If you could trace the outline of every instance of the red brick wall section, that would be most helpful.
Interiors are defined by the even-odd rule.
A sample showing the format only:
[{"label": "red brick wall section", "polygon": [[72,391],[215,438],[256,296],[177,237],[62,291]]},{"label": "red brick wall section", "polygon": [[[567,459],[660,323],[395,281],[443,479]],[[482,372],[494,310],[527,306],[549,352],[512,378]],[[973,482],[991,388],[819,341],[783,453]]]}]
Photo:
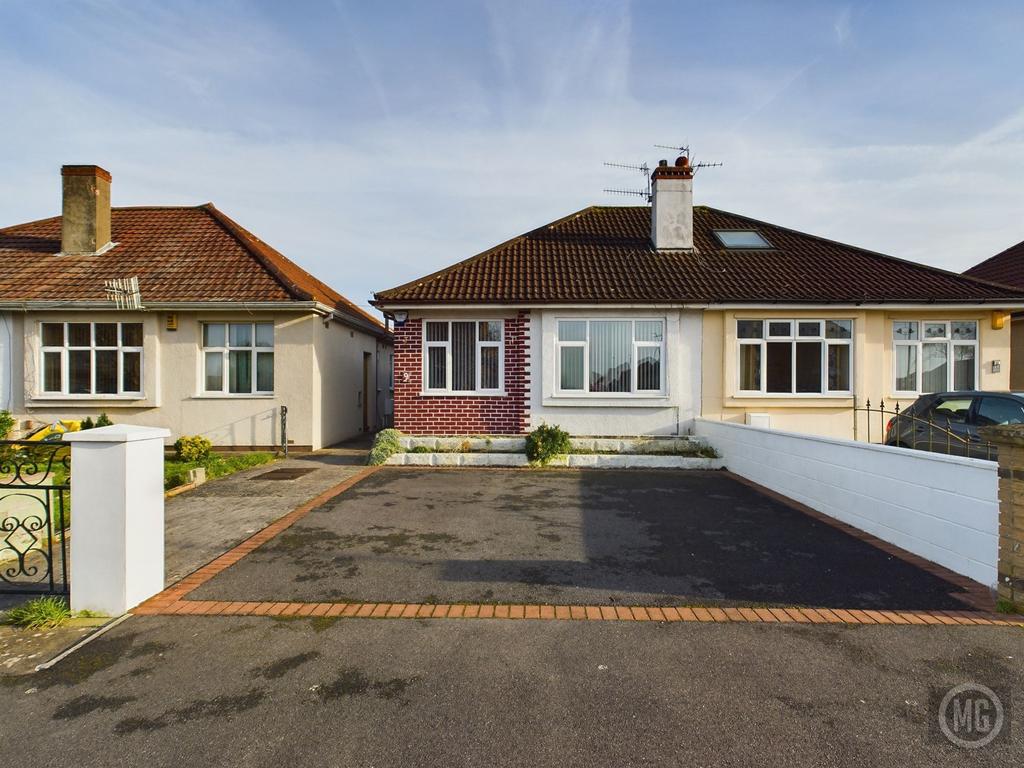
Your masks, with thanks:
[{"label": "red brick wall section", "polygon": [[395,362],[394,415],[396,428],[407,434],[449,436],[476,434],[506,435],[523,434],[529,430],[529,311],[519,311],[515,318],[506,318],[504,325],[505,341],[504,356],[505,396],[457,395],[422,395],[422,320],[410,318],[402,327],[395,329]]}]

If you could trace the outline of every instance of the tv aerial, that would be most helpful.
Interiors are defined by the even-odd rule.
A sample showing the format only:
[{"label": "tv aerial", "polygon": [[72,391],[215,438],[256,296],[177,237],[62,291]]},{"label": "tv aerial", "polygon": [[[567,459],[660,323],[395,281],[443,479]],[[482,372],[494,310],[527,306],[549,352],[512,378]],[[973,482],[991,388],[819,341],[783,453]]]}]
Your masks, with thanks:
[{"label": "tv aerial", "polygon": [[603,163],[603,165],[610,167],[636,171],[644,174],[646,185],[646,189],[630,189],[608,188],[602,190],[606,193],[611,194],[618,194],[638,196],[642,197],[649,203],[651,199],[651,170],[646,162],[639,164],[631,164],[608,162]]},{"label": "tv aerial", "polygon": [[104,281],[104,289],[107,300],[115,303],[115,308],[119,310],[143,310],[142,299],[139,284],[138,277],[134,276],[127,278],[117,278]]},{"label": "tv aerial", "polygon": [[690,145],[672,146],[669,145],[655,144],[654,147],[664,149],[669,149],[674,151],[681,155],[688,157],[689,161],[689,166],[694,174],[701,168],[721,167],[724,163],[720,162],[698,162],[695,157],[691,153]]}]

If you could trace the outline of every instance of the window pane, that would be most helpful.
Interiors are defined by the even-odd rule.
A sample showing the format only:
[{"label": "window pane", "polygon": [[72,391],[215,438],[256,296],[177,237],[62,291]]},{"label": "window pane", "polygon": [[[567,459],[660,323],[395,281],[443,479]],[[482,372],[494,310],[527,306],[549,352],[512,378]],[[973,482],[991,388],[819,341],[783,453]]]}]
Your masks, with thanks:
[{"label": "window pane", "polygon": [[575,390],[582,391],[584,387],[584,346],[560,347],[560,389],[565,390]]},{"label": "window pane", "polygon": [[141,392],[141,352],[124,352],[122,355],[122,388],[124,392]]},{"label": "window pane", "polygon": [[270,348],[274,346],[274,325],[271,323],[258,323],[255,327],[256,346]]},{"label": "window pane", "polygon": [[436,346],[432,347],[428,347],[428,389],[444,389],[447,387],[446,376],[446,355],[447,351],[445,347]]},{"label": "window pane", "polygon": [[[915,321],[897,321],[893,323],[893,336],[894,340],[918,340],[918,323]],[[912,389],[904,391],[914,391]]]},{"label": "window pane", "polygon": [[46,352],[43,356],[43,366],[44,372],[43,387],[44,391],[51,392],[60,392],[63,386],[62,379],[62,357],[60,352]]},{"label": "window pane", "polygon": [[927,322],[923,324],[924,328],[924,339],[946,338],[947,330],[946,323],[942,322]]},{"label": "window pane", "polygon": [[975,340],[977,337],[977,321],[956,321],[951,323],[951,331],[953,340]]},{"label": "window pane", "polygon": [[590,392],[631,392],[632,326],[631,321],[592,321],[590,325]]},{"label": "window pane", "polygon": [[220,352],[207,352],[205,355],[205,391],[219,392],[223,390],[223,354]]},{"label": "window pane", "polygon": [[486,341],[497,342],[501,340],[501,321],[483,321],[479,323],[479,341]]},{"label": "window pane", "polygon": [[771,246],[761,234],[756,231],[750,230],[715,230],[715,234],[719,239],[723,245],[729,248],[766,248]]},{"label": "window pane", "polygon": [[644,391],[661,391],[661,347],[639,347],[637,353],[637,390]]},{"label": "window pane", "polygon": [[42,323],[42,342],[44,346],[64,346],[64,325],[61,323]]},{"label": "window pane", "polygon": [[87,347],[91,345],[91,325],[88,323],[68,323],[69,346]]},{"label": "window pane", "polygon": [[563,321],[558,322],[558,341],[586,341],[586,321]]},{"label": "window pane", "polygon": [[636,321],[636,341],[657,342],[662,342],[664,337],[663,322],[659,320],[649,321]]},{"label": "window pane", "polygon": [[248,347],[252,346],[252,325],[247,323],[243,324],[233,323],[229,325],[229,347]]},{"label": "window pane", "polygon": [[757,338],[759,339],[763,337],[763,321],[759,320],[737,320],[737,336],[740,338]]},{"label": "window pane", "polygon": [[927,344],[922,344],[922,393],[929,393],[945,391],[948,386],[948,345],[944,343],[940,344]]},{"label": "window pane", "polygon": [[91,351],[84,350],[82,351],[72,351],[68,352],[69,362],[69,394],[91,394]]},{"label": "window pane", "polygon": [[772,321],[768,323],[768,337],[787,337],[792,335],[792,323],[788,321]]},{"label": "window pane", "polygon": [[116,347],[118,343],[117,338],[117,325],[114,323],[97,323],[95,326],[95,346],[100,347]]},{"label": "window pane", "polygon": [[783,343],[767,343],[766,386],[766,391],[776,393],[789,393],[793,392],[792,371],[792,343],[787,342]]},{"label": "window pane", "polygon": [[102,350],[95,353],[95,363],[96,367],[95,380],[95,394],[117,394],[117,360],[118,352],[114,350]]},{"label": "window pane", "polygon": [[124,323],[121,327],[121,331],[122,345],[130,347],[141,347],[143,344],[143,327],[141,323]]},{"label": "window pane", "polygon": [[973,390],[975,386],[975,347],[971,345],[953,345],[954,364],[953,369],[954,379],[953,386],[954,390]]},{"label": "window pane", "polygon": [[488,347],[482,347],[480,351],[481,361],[481,388],[491,390],[499,389],[499,351],[497,347],[490,346]]},{"label": "window pane", "polygon": [[822,389],[822,346],[820,342],[797,342],[796,347],[796,391],[800,393],[820,393]]},{"label": "window pane", "polygon": [[426,337],[427,341],[448,341],[448,322],[426,322]]},{"label": "window pane", "polygon": [[471,391],[476,389],[476,322],[452,322],[452,359],[453,363],[452,380],[452,391]]},{"label": "window pane", "polygon": [[234,393],[252,393],[252,353],[248,351],[229,351],[229,370],[228,374],[229,392]]},{"label": "window pane", "polygon": [[978,408],[978,421],[980,425],[987,426],[1001,424],[1017,424],[1024,423],[1024,407],[1018,402],[1005,398],[983,397]]},{"label": "window pane", "polygon": [[274,354],[271,352],[258,352],[256,356],[257,366],[256,376],[257,380],[256,387],[257,391],[264,392],[272,392],[274,388]]},{"label": "window pane", "polygon": [[895,347],[896,363],[896,390],[903,392],[917,392],[917,347],[909,345],[900,345]]},{"label": "window pane", "polygon": [[203,327],[203,347],[222,347],[226,346],[226,333],[224,324],[205,324]]},{"label": "window pane", "polygon": [[833,391],[850,391],[850,353],[851,349],[849,345],[828,345],[828,390]]},{"label": "window pane", "polygon": [[761,346],[754,344],[745,344],[740,346],[740,389],[747,391],[761,391]]},{"label": "window pane", "polygon": [[830,320],[826,322],[826,337],[832,339],[848,339],[852,337],[852,320]]},{"label": "window pane", "polygon": [[821,337],[821,323],[818,321],[800,321],[798,324],[798,336],[803,337]]}]

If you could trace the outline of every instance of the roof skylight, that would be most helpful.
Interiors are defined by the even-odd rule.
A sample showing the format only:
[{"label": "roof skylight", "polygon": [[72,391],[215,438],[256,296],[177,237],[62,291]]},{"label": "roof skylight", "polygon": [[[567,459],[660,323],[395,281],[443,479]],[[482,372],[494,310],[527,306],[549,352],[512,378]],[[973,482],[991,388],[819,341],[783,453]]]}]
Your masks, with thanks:
[{"label": "roof skylight", "polygon": [[771,248],[770,244],[759,232],[752,230],[713,230],[716,236],[726,248],[734,248],[738,249],[753,248]]}]

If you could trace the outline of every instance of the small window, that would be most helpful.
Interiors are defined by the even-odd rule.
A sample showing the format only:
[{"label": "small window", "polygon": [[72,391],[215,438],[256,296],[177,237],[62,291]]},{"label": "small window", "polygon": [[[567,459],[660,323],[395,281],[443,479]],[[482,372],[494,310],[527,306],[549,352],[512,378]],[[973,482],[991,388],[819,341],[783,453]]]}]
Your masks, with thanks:
[{"label": "small window", "polygon": [[205,392],[237,395],[272,394],[274,389],[274,323],[205,323],[203,327],[203,388]]},{"label": "small window", "polygon": [[752,230],[715,230],[715,235],[726,248],[744,249],[755,248],[768,248],[772,246],[767,241],[759,232]]},{"label": "small window", "polygon": [[499,392],[502,386],[503,321],[497,320],[483,321],[425,321],[424,326],[424,381],[426,390],[450,392]]}]

